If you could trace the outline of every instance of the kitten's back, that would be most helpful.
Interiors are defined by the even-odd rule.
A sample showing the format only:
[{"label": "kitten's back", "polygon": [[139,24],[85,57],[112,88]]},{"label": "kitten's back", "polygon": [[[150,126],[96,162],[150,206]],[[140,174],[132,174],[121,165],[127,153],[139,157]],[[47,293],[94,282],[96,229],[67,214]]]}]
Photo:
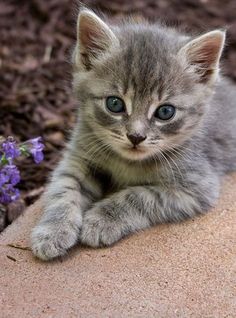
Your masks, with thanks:
[{"label": "kitten's back", "polygon": [[208,135],[202,137],[205,138],[205,151],[219,172],[226,172],[236,169],[236,91],[235,86],[232,82],[222,76],[218,82],[215,89],[215,93],[211,102],[209,111],[204,125]]}]

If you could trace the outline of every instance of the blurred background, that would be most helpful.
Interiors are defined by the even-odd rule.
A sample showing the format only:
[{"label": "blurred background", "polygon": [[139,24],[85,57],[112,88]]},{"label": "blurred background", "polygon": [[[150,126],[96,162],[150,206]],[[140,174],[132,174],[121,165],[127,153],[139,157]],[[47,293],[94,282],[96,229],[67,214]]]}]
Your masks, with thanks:
[{"label": "blurred background", "polygon": [[[8,207],[7,223],[11,222],[23,211],[25,207],[33,202],[42,192],[49,173],[61,157],[61,151],[75,120],[75,108],[76,104],[71,93],[70,56],[71,49],[75,41],[75,31],[78,3],[74,0],[0,0],[0,135],[8,136],[12,134],[19,142],[37,136],[42,136],[46,145],[44,162],[37,166],[30,160],[25,160],[20,163],[22,180],[20,187],[22,194],[22,199]],[[224,52],[223,67],[223,72],[236,82],[236,0],[113,0],[80,1],[91,8],[108,14],[112,22],[117,21],[124,16],[132,14],[138,19],[144,17],[154,21],[160,18],[170,26],[178,26],[182,29],[193,32],[200,32],[223,27],[228,29],[227,38],[227,45]]]}]

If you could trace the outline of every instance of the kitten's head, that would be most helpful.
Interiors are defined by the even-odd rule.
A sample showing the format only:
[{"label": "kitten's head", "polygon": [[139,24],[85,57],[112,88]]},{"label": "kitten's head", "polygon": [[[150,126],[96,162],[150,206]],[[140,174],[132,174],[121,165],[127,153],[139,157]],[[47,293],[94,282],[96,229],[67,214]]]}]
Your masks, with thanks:
[{"label": "kitten's head", "polygon": [[74,88],[80,103],[80,115],[85,126],[101,141],[122,157],[131,160],[143,160],[180,145],[195,132],[207,112],[209,98],[211,97],[219,69],[219,61],[224,43],[225,33],[218,30],[207,33],[199,37],[192,38],[179,34],[174,30],[157,25],[127,23],[120,26],[109,26],[91,11],[83,10],[79,13],[77,32],[77,43],[73,57],[74,65]]}]

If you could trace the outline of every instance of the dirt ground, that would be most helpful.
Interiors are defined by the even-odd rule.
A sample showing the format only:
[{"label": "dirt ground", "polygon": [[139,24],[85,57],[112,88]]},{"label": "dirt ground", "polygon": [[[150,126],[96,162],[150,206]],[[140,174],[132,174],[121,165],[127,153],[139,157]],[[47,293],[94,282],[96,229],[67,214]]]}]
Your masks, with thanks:
[{"label": "dirt ground", "polygon": [[[20,163],[22,179],[20,186],[22,193],[22,200],[9,206],[5,225],[11,222],[24,209],[25,205],[31,204],[42,192],[49,173],[61,157],[61,151],[72,127],[75,117],[76,103],[72,96],[70,80],[70,53],[75,41],[75,28],[78,4],[73,0],[0,0],[0,135],[6,136],[11,135],[22,141],[37,136],[42,136],[46,145],[44,162],[37,166],[30,160],[25,160]],[[161,19],[171,26],[178,26],[187,31],[196,32],[210,30],[216,28],[228,28],[227,46],[224,53],[223,72],[236,82],[236,0],[230,0],[130,0],[89,0],[81,2],[94,9],[99,10],[109,15],[113,22],[126,15],[143,16],[151,20]]]}]

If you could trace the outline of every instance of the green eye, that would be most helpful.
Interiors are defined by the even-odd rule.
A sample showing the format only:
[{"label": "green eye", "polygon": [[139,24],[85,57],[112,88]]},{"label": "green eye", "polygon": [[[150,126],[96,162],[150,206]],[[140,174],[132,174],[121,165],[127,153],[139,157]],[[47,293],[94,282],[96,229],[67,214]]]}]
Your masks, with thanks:
[{"label": "green eye", "polygon": [[121,113],[125,112],[125,103],[121,98],[114,96],[108,96],[106,100],[106,106],[109,111],[115,113]]},{"label": "green eye", "polygon": [[164,120],[168,120],[172,118],[175,115],[176,109],[173,105],[167,104],[163,104],[165,105],[162,105],[155,111],[154,116],[155,117],[158,119]]}]

